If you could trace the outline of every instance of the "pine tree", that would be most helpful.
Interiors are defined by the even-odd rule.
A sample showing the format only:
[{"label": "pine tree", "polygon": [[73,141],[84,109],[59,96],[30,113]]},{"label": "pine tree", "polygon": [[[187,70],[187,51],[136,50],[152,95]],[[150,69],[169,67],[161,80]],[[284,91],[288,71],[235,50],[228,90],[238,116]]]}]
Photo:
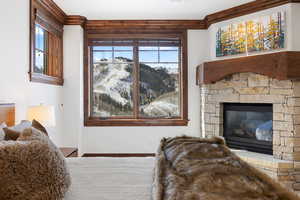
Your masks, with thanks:
[{"label": "pine tree", "polygon": [[255,39],[254,32],[255,34],[254,26],[254,22],[250,20],[250,22],[249,20],[246,24],[247,34],[247,47],[249,52],[254,51],[256,50],[255,45]]},{"label": "pine tree", "polygon": [[282,17],[283,17],[281,12],[278,12],[278,30],[279,34],[278,45],[279,48],[284,48],[284,39],[285,41],[284,35],[284,31],[282,23]]},{"label": "pine tree", "polygon": [[239,25],[238,23],[237,38],[237,53],[244,53],[245,51],[245,25],[241,23]]},{"label": "pine tree", "polygon": [[265,50],[264,39],[265,35],[264,37],[264,27],[262,23],[263,22],[257,22],[256,26],[257,28],[256,35],[257,35],[255,43],[256,49],[258,51]]},{"label": "pine tree", "polygon": [[221,28],[219,28],[216,35],[216,53],[217,57],[223,56],[223,47],[221,39],[222,35],[222,31]]},{"label": "pine tree", "polygon": [[270,16],[270,20],[269,22],[267,31],[266,36],[266,40],[268,49],[276,49],[277,47],[276,48],[277,44],[276,46],[277,35],[280,35],[276,32],[278,31],[277,28],[278,27],[277,22],[271,17],[273,16]]}]

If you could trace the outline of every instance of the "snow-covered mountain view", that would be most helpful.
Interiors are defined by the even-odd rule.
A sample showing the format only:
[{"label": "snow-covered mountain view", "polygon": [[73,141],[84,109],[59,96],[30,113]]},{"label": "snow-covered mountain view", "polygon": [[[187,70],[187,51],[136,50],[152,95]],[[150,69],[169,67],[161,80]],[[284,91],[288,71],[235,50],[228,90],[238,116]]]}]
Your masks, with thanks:
[{"label": "snow-covered mountain view", "polygon": [[[132,116],[133,112],[133,99],[132,95],[133,87],[133,78],[132,74],[133,70],[133,65],[131,60],[120,57],[116,59],[114,64],[104,63],[98,63],[94,64],[93,77],[93,92],[94,96],[93,101],[93,109],[95,115],[100,117],[123,116]],[[179,98],[177,77],[175,73],[170,73],[169,70],[163,67],[156,67],[154,68],[145,64],[140,64],[140,112],[141,116],[148,117],[173,117],[179,115]]]}]

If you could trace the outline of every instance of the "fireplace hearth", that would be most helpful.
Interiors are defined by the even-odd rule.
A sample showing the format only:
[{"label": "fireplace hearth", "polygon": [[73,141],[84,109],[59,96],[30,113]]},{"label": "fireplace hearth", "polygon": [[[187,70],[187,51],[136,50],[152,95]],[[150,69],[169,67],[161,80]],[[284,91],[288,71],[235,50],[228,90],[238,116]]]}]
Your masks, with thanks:
[{"label": "fireplace hearth", "polygon": [[273,153],[272,149],[273,141],[273,111],[272,104],[261,104],[239,103],[224,103],[223,107],[224,119],[224,135],[227,145],[231,148],[247,150],[254,152],[263,153],[272,155]]}]

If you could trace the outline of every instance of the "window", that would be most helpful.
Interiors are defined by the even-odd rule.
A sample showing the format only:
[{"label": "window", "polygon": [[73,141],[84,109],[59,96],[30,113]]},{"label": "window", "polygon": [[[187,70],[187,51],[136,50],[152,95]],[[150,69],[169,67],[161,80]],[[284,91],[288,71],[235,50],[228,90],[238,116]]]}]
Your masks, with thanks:
[{"label": "window", "polygon": [[180,56],[179,41],[139,41],[138,55],[139,61],[139,72],[140,82],[139,89],[140,93],[139,116],[147,118],[173,118],[180,117],[180,70],[180,65],[179,61]]},{"label": "window", "polygon": [[47,33],[40,25],[36,24],[35,27],[35,59],[34,72],[37,73],[46,74],[47,70],[47,59],[48,55],[47,48]]},{"label": "window", "polygon": [[170,37],[161,33],[160,38],[156,33],[155,38],[150,34],[140,36],[135,34],[134,38],[115,35],[111,38],[103,36],[103,37],[87,39],[86,49],[87,57],[86,61],[85,80],[86,86],[85,97],[85,125],[90,126],[103,126],[122,125],[126,126],[151,125],[187,125],[187,98],[186,59],[183,52],[186,48],[184,37],[182,34]]},{"label": "window", "polygon": [[62,85],[63,83],[63,62],[62,58],[63,54],[62,45],[63,24],[59,22],[47,11],[44,8],[38,1],[32,0],[31,3],[31,63],[29,71],[30,79],[31,81],[51,84]]}]

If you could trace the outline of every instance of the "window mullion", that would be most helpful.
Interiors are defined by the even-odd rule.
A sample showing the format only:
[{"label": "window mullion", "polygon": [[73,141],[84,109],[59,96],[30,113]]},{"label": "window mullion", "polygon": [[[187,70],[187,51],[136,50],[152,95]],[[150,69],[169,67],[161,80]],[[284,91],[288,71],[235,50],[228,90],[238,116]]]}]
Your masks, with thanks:
[{"label": "window mullion", "polygon": [[112,48],[112,63],[115,63],[115,49],[113,45]]},{"label": "window mullion", "polygon": [[49,75],[49,67],[51,67],[50,61],[51,63],[52,59],[53,58],[51,58],[49,53],[50,49],[49,34],[46,30],[44,33],[45,40],[44,43],[45,51],[46,49],[44,56],[44,74]]},{"label": "window mullion", "polygon": [[133,54],[134,64],[133,77],[134,75],[133,90],[133,98],[134,118],[137,119],[139,118],[139,100],[140,102],[139,95],[139,64],[138,47],[138,42],[136,39],[134,42]]},{"label": "window mullion", "polygon": [[179,85],[180,88],[179,89],[181,94],[180,97],[180,116],[183,116],[184,110],[183,110],[184,108],[183,101],[184,103],[183,98],[183,81],[184,81],[182,77],[183,77],[182,74],[182,50],[183,46],[181,46],[182,44],[181,45],[182,37],[180,43],[180,48],[178,48],[178,67],[179,73],[178,71],[179,77],[178,76]]},{"label": "window mullion", "polygon": [[158,63],[160,63],[160,43],[158,43]]},{"label": "window mullion", "polygon": [[89,58],[90,58],[89,60],[90,64],[88,64],[92,67],[89,68],[89,75],[90,79],[89,92],[90,103],[89,107],[90,111],[90,115],[92,113],[93,115],[93,108],[95,100],[94,97],[94,77],[93,79],[94,75],[94,56],[93,56],[94,54],[93,49],[95,48],[91,47],[88,47]]}]

